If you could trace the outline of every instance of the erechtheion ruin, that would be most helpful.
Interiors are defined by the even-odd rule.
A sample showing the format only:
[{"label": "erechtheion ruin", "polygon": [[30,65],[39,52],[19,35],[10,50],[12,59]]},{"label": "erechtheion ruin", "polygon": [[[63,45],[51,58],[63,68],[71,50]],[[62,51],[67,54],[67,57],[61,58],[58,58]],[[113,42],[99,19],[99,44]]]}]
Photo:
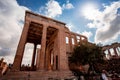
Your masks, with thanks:
[{"label": "erechtheion ruin", "polygon": [[[9,80],[17,80],[22,79],[20,80],[25,80],[29,78],[31,80],[46,80],[54,78],[55,79],[67,79],[73,77],[74,77],[70,70],[69,71],[68,62],[68,58],[72,51],[75,45],[76,45],[80,42],[87,42],[87,38],[85,36],[72,32],[67,28],[65,23],[49,18],[44,16],[40,15],[27,11],[26,10],[24,26],[21,36],[18,46],[13,64],[12,71],[11,71],[7,74],[7,78],[6,80],[9,78]],[[21,65],[24,53],[24,51],[26,43],[29,43],[34,44],[33,54],[31,63],[31,67],[30,71],[21,71]],[[41,46],[38,50],[37,46],[39,45]],[[36,70],[32,71],[32,70],[34,66]]]}]

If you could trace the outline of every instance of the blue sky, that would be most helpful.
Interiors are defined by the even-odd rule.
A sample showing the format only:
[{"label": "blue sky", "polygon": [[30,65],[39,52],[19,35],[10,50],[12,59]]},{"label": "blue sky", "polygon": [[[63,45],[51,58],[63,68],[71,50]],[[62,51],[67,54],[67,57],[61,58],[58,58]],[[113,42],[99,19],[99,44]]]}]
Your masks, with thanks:
[{"label": "blue sky", "polygon": [[[110,44],[116,42],[120,42],[120,0],[0,0],[0,44],[0,57],[4,57],[6,58],[8,62],[12,62],[14,57],[19,40],[23,26],[24,18],[25,14],[25,10],[29,10],[35,13],[41,14],[45,16],[51,17],[51,18],[59,20],[67,24],[65,25],[72,31],[87,36],[89,41],[95,43],[99,43],[99,42],[105,45],[106,44]],[[32,50],[28,50],[29,53]],[[29,57],[31,56],[26,56]]]},{"label": "blue sky", "polygon": [[[101,42],[102,44],[106,44],[118,41],[120,41],[120,39],[117,38],[120,38],[118,33],[117,36],[117,37],[113,39],[114,38],[108,39],[107,38],[107,37],[103,39],[98,39],[97,36],[103,37],[102,36],[102,35],[106,36],[103,34],[99,34],[101,33],[97,31],[99,29],[93,28],[89,28],[89,26],[86,26],[90,23],[93,23],[94,24],[96,20],[94,19],[88,19],[88,15],[91,16],[94,16],[94,12],[92,15],[92,11],[96,10],[97,13],[98,11],[102,13],[101,16],[105,16],[110,13],[112,13],[112,11],[109,11],[109,13],[104,13],[104,10],[106,10],[105,6],[111,7],[110,6],[116,3],[113,2],[120,2],[119,0],[41,0],[43,1],[37,0],[23,0],[25,1],[21,0],[17,0],[17,1],[20,6],[24,6],[28,8],[32,11],[36,13],[51,17],[52,18],[59,20],[66,23],[66,24],[70,29],[71,31],[79,33],[87,36],[90,42],[94,42],[97,43]],[[90,10],[86,9],[87,8],[89,7]],[[96,17],[99,18],[100,16]],[[108,34],[105,35],[108,35],[109,33],[108,31]],[[116,4],[119,5],[119,3]],[[87,14],[87,15],[85,15],[83,14]],[[99,25],[99,23],[96,24]],[[114,7],[116,7],[115,5]],[[91,15],[88,14],[90,14],[91,13]],[[109,17],[111,17],[110,15]],[[114,34],[113,36],[115,36]],[[108,38],[110,38],[109,36]],[[55,6],[52,6],[53,5]],[[95,10],[92,10],[93,9]],[[49,11],[50,10],[52,11]],[[83,13],[82,12],[83,10]]]}]

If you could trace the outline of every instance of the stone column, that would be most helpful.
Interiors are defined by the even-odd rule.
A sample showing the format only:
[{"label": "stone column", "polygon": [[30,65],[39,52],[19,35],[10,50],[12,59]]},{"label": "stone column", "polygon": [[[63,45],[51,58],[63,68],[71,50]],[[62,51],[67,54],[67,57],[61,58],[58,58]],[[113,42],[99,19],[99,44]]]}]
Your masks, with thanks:
[{"label": "stone column", "polygon": [[73,51],[72,46],[72,41],[71,34],[69,34],[69,40],[70,52],[72,52]]},{"label": "stone column", "polygon": [[111,53],[109,49],[108,48],[108,53],[110,56],[111,58]]},{"label": "stone column", "polygon": [[37,45],[35,44],[34,43],[34,48],[33,53],[31,66],[33,70],[35,62],[36,53],[36,49]]},{"label": "stone column", "polygon": [[116,49],[116,47],[112,48],[114,49],[115,55],[116,56],[118,56]]},{"label": "stone column", "polygon": [[39,48],[37,48],[37,52],[36,63],[36,70],[39,70],[39,63],[40,53],[41,49]]},{"label": "stone column", "polygon": [[47,25],[43,25],[42,35],[41,44],[40,59],[39,62],[39,70],[44,70],[45,68],[44,69],[45,65],[45,55],[46,43],[47,30],[48,25],[47,27]]},{"label": "stone column", "polygon": [[20,69],[22,61],[24,51],[27,38],[28,31],[30,23],[31,22],[26,20],[24,26],[20,40],[20,41],[17,48],[16,54],[14,59],[13,66],[12,70],[15,71],[20,71]]},{"label": "stone column", "polygon": [[120,56],[120,51],[118,46],[117,48],[118,52],[118,56]]},{"label": "stone column", "polygon": [[54,52],[54,61],[53,66],[53,70],[56,70],[56,56]]},{"label": "stone column", "polygon": [[74,37],[74,42],[75,44],[73,45],[77,45],[77,39],[75,34]]},{"label": "stone column", "polygon": [[47,45],[46,49],[45,62],[45,67],[47,71],[48,69],[48,65],[49,61],[48,63],[49,59],[49,52],[48,47]]}]

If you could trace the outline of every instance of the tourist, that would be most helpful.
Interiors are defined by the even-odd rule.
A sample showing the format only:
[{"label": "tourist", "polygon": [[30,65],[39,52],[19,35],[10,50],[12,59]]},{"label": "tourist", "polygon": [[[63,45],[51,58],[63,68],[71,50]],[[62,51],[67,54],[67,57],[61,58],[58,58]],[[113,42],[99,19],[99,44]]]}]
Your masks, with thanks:
[{"label": "tourist", "polygon": [[107,71],[103,70],[102,69],[101,80],[108,80],[108,78],[106,74],[106,72]]},{"label": "tourist", "polygon": [[4,58],[1,58],[0,61],[0,67],[2,65]]},{"label": "tourist", "polygon": [[1,73],[3,74],[1,75],[5,75],[8,69],[8,66],[6,62],[4,62],[1,64],[2,68],[3,68]]}]

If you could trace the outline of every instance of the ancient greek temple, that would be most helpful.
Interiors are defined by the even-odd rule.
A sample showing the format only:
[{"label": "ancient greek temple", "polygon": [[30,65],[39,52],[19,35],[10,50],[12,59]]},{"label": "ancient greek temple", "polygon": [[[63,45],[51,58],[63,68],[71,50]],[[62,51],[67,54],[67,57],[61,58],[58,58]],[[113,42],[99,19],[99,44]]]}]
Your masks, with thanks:
[{"label": "ancient greek temple", "polygon": [[[12,71],[8,73],[9,80],[11,79],[14,80],[19,80],[19,78],[23,80],[30,78],[30,80],[47,80],[52,78],[57,79],[57,78],[62,79],[67,79],[73,76],[73,75],[69,69],[68,62],[68,58],[71,53],[73,50],[74,46],[75,46],[80,42],[87,42],[87,38],[85,36],[72,32],[67,28],[65,23],[49,18],[44,16],[40,15],[27,11],[26,10],[24,26],[19,43],[17,49],[15,57],[13,64]],[[25,46],[27,43],[34,44],[34,47],[32,57],[31,66],[30,64],[31,71],[21,71],[21,65],[23,58],[25,47]],[[35,70],[33,72],[32,70],[35,66]],[[37,48],[38,45],[40,45],[40,48]],[[17,76],[17,79],[14,78]],[[15,75],[12,75],[13,74]],[[12,76],[9,76],[10,75]]]},{"label": "ancient greek temple", "polygon": [[112,57],[116,58],[119,58],[120,56],[120,43],[116,43],[118,42],[114,43],[113,43],[110,45],[103,46],[103,48],[102,48],[105,54],[106,54],[106,58],[109,59],[114,58]]}]

